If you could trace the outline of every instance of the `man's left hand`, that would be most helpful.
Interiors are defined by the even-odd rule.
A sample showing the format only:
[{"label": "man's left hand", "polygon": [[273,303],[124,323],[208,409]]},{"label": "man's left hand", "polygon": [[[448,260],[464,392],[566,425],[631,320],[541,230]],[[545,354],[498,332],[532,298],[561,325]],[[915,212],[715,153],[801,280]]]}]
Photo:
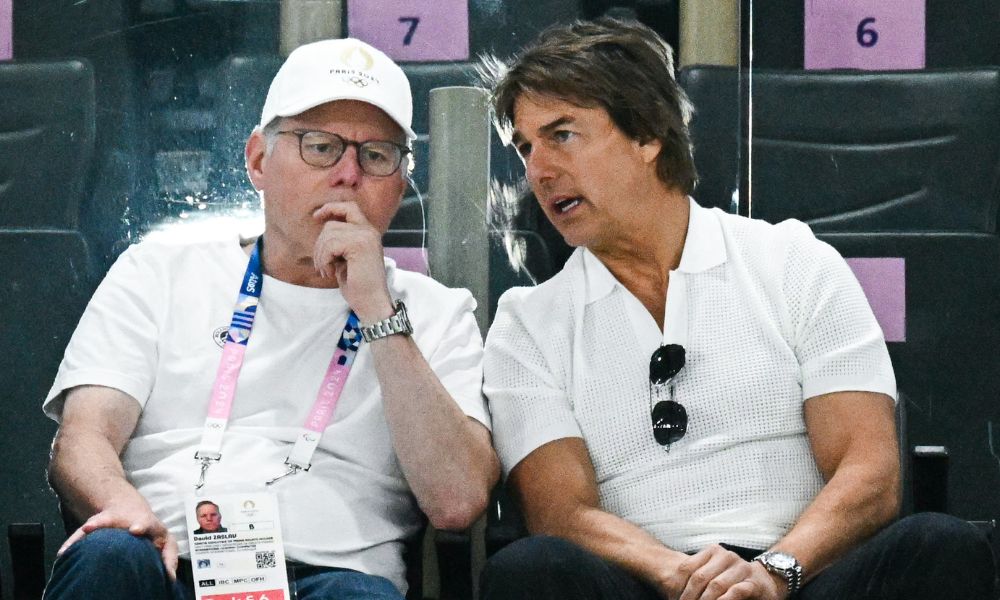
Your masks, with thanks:
[{"label": "man's left hand", "polygon": [[759,562],[747,562],[734,553],[716,545],[712,545],[693,555],[678,566],[677,575],[685,579],[683,590],[677,600],[783,600],[787,595],[786,587]]},{"label": "man's left hand", "polygon": [[347,201],[325,203],[313,213],[313,217],[324,224],[314,246],[314,267],[323,277],[335,277],[346,301],[363,323],[372,323],[392,315],[394,311],[392,300],[387,286],[380,232],[369,222],[355,202]]}]

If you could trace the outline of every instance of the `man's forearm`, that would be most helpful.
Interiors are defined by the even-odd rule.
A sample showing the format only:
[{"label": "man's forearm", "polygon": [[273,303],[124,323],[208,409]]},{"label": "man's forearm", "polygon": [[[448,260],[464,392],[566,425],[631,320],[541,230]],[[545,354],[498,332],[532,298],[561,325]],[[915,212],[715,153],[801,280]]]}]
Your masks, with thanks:
[{"label": "man's forearm", "polygon": [[383,397],[385,413],[400,464],[412,490],[434,526],[443,529],[464,529],[485,510],[489,494],[499,475],[499,464],[491,445],[486,428],[473,422],[463,412],[440,382],[411,338],[399,334],[373,341],[370,346]]},{"label": "man's forearm", "polygon": [[594,507],[580,506],[566,513],[566,519],[553,518],[547,523],[528,523],[532,533],[558,536],[573,542],[594,554],[619,566],[657,589],[662,590],[669,585],[668,580],[676,571],[681,562],[688,558],[686,554],[670,549],[643,529],[621,518]]},{"label": "man's forearm", "polygon": [[807,581],[897,517],[899,508],[899,479],[860,465],[839,470],[804,512],[789,533],[773,547],[793,555],[801,563]]},{"label": "man's forearm", "polygon": [[661,591],[675,591],[684,585],[676,581],[677,569],[688,556],[667,547],[646,531],[624,519],[601,509],[595,475],[587,447],[582,438],[562,438],[544,444],[533,451],[512,469],[508,483],[516,492],[529,530],[533,533],[557,536],[571,541],[594,554],[617,565]]},{"label": "man's forearm", "polygon": [[149,509],[145,500],[126,478],[119,456],[108,441],[99,435],[85,432],[70,433],[60,430],[54,441],[48,479],[64,505],[81,522],[114,504],[125,504],[142,505]]},{"label": "man's forearm", "polygon": [[808,399],[803,411],[816,464],[827,483],[803,513],[788,534],[775,545],[776,549],[792,554],[801,564],[807,581],[898,516],[900,489],[898,450],[894,422],[893,400],[886,395],[870,392],[836,392]]}]

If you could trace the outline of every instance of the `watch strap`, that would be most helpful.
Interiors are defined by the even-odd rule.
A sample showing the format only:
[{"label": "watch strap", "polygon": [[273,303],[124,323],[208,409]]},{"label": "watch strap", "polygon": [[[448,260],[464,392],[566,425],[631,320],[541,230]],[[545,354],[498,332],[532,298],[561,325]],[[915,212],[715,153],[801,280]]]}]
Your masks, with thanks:
[{"label": "watch strap", "polygon": [[404,303],[400,300],[396,300],[394,304],[395,312],[392,316],[377,322],[370,325],[362,325],[360,329],[365,342],[369,342],[396,334],[401,334],[410,335],[413,331],[412,326],[409,320]]},{"label": "watch strap", "polygon": [[[789,597],[793,596],[800,590],[803,580],[803,570],[801,565],[795,557],[787,553],[775,552],[765,552],[754,558],[754,561],[760,562],[770,573],[774,573],[784,578],[787,584]],[[779,554],[786,561],[790,561],[790,566],[785,568],[777,566],[772,559],[776,558]]]}]

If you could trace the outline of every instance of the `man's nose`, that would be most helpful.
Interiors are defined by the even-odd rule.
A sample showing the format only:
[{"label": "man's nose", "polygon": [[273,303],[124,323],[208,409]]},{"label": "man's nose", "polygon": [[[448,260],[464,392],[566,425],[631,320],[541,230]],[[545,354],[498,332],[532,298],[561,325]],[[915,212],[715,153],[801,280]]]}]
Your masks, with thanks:
[{"label": "man's nose", "polygon": [[555,177],[555,166],[549,154],[542,148],[536,148],[531,151],[525,162],[527,181],[533,186],[542,185]]},{"label": "man's nose", "polygon": [[361,182],[364,175],[358,160],[358,149],[353,146],[348,146],[338,161],[328,169],[328,182],[331,187],[343,186],[352,187],[357,187]]}]

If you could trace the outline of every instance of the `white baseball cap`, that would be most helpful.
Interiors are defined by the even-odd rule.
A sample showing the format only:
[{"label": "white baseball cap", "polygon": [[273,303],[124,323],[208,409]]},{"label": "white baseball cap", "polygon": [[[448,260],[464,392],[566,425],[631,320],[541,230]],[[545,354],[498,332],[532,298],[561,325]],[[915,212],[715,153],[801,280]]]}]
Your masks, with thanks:
[{"label": "white baseball cap", "polygon": [[264,127],[276,117],[294,116],[327,102],[339,100],[355,100],[368,103],[381,109],[402,128],[409,140],[417,138],[411,127],[413,109],[410,85],[402,69],[381,51],[357,39],[348,38],[318,41],[298,47],[288,57],[275,76],[270,86],[261,116],[260,127]]}]

